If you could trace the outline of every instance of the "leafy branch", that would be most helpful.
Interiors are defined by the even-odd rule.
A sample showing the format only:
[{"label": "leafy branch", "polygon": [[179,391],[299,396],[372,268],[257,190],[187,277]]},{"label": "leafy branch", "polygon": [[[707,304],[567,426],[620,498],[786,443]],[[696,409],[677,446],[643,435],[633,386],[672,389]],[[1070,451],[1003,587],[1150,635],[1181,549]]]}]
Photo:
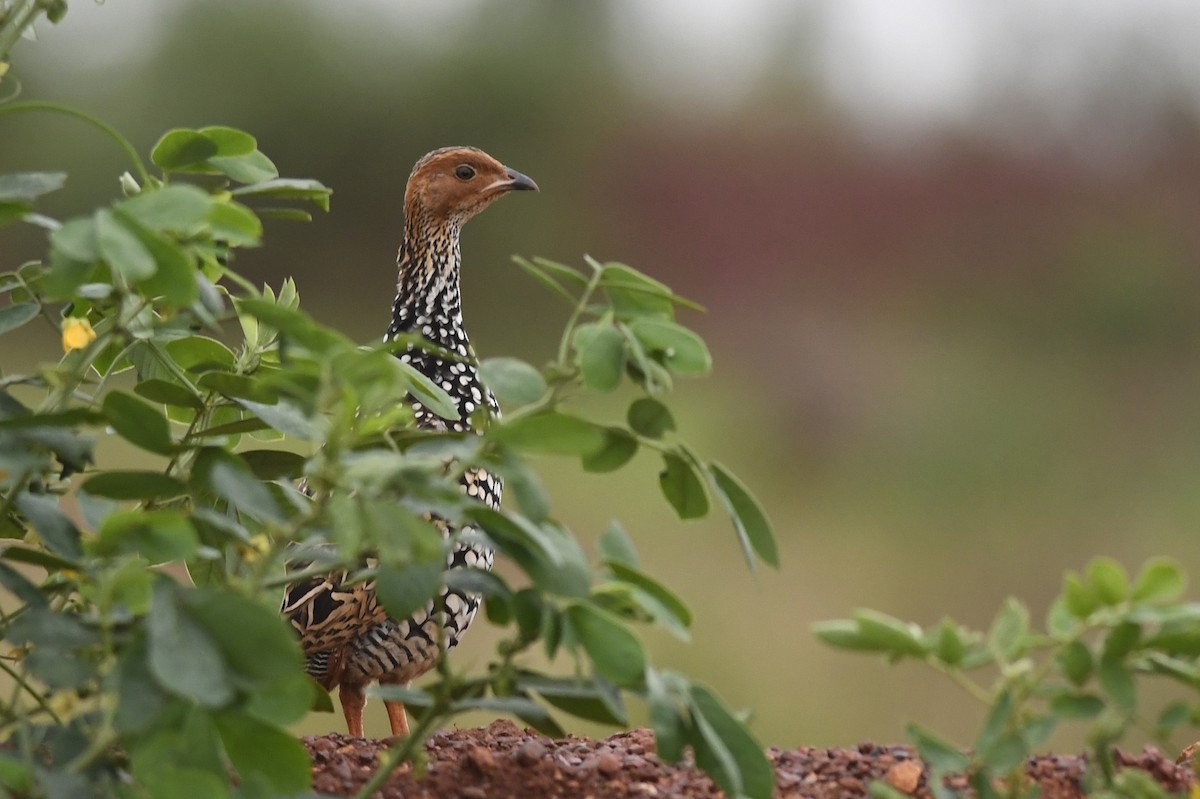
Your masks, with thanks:
[{"label": "leafy branch", "polygon": [[[945,674],[988,709],[983,726],[970,748],[959,748],[919,725],[909,725],[908,734],[932,771],[930,786],[935,795],[944,795],[943,774],[969,772],[971,785],[980,797],[998,796],[996,785],[1003,784],[1006,797],[1024,797],[1032,790],[1024,773],[1024,763],[1064,722],[1087,722],[1092,788],[1122,794],[1122,779],[1115,769],[1111,748],[1135,727],[1163,742],[1177,729],[1200,718],[1195,692],[1200,689],[1200,604],[1180,601],[1187,578],[1175,562],[1160,558],[1147,561],[1133,580],[1115,560],[1097,557],[1082,574],[1066,573],[1061,594],[1052,602],[1042,631],[1032,627],[1028,607],[1012,597],[1003,604],[986,633],[970,630],[947,618],[929,629],[871,610],[859,610],[852,618],[818,623],[814,629],[819,639],[840,649],[885,654],[891,662],[907,659],[917,660]],[[1166,677],[1186,692],[1186,698],[1175,699],[1154,714],[1146,714],[1136,688],[1145,676]]]}]

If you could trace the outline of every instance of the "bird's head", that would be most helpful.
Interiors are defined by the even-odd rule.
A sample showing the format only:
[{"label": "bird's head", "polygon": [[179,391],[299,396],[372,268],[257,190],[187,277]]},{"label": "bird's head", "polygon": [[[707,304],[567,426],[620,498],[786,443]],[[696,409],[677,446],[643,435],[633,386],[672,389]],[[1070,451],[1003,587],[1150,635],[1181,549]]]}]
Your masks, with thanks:
[{"label": "bird's head", "polygon": [[528,177],[506,166],[482,151],[471,147],[447,147],[430,152],[416,163],[408,181],[405,198],[405,205],[409,218],[428,217],[438,222],[450,222],[460,225],[484,209],[498,198],[514,190],[538,190],[536,183]]}]

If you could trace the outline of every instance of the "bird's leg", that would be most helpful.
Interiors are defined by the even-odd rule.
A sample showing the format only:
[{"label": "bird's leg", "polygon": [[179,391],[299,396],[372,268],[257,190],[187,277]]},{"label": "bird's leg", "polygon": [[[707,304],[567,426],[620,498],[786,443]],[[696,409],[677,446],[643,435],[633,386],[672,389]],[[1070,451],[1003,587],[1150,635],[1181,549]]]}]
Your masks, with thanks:
[{"label": "bird's leg", "polygon": [[349,735],[355,737],[363,737],[363,711],[366,701],[362,686],[341,683],[339,697],[345,718]]},{"label": "bird's leg", "polygon": [[[405,709],[402,702],[391,700],[384,700],[390,724],[393,737],[407,737],[409,734],[409,725]],[[406,688],[410,683],[405,683]]]}]

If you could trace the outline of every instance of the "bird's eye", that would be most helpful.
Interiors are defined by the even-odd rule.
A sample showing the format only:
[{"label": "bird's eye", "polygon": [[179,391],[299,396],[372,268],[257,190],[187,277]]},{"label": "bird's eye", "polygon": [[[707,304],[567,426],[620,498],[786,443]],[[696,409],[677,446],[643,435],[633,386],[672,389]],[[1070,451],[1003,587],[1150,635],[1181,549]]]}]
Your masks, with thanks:
[{"label": "bird's eye", "polygon": [[456,177],[464,181],[470,180],[475,176],[476,172],[470,165],[463,164],[456,167],[455,172]]}]

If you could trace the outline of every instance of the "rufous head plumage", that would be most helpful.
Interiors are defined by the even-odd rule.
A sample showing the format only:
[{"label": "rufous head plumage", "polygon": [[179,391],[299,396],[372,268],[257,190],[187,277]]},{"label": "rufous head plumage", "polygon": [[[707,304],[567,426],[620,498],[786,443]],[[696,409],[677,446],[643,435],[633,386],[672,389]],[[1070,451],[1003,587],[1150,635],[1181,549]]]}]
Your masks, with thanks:
[{"label": "rufous head plumage", "polygon": [[481,150],[471,147],[445,147],[428,153],[417,162],[409,178],[405,196],[405,209],[409,218],[425,217],[436,222],[451,222],[460,225],[487,207],[498,198],[512,191],[528,190],[537,191],[538,185],[527,176],[508,167]]}]

